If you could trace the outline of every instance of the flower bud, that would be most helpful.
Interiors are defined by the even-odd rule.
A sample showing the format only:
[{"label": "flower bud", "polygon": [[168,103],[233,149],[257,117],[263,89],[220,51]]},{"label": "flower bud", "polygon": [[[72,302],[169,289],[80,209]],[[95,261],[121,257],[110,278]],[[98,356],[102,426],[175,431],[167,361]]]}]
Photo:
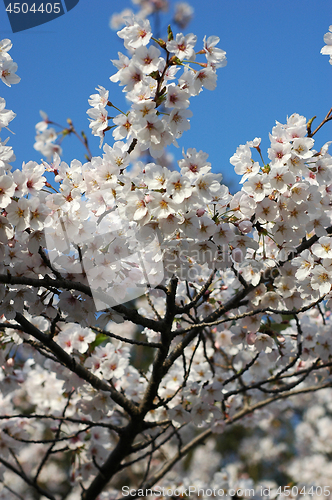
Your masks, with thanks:
[{"label": "flower bud", "polygon": [[248,345],[254,345],[256,338],[257,334],[253,332],[249,332],[246,336],[246,340]]},{"label": "flower bud", "polygon": [[239,263],[241,263],[243,260],[243,254],[242,250],[238,248],[234,248],[231,255],[234,262]]},{"label": "flower bud", "polygon": [[199,218],[200,217],[204,215],[205,211],[205,209],[201,208],[199,209],[197,209],[196,214]]},{"label": "flower bud", "polygon": [[245,233],[250,233],[252,229],[252,223],[248,220],[243,220],[238,224],[238,228],[242,233],[247,234]]}]

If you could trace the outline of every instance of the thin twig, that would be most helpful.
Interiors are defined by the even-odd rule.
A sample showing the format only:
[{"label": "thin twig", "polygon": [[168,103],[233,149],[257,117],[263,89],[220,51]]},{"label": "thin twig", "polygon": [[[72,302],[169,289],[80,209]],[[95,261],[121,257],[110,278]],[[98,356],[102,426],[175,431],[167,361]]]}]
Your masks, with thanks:
[{"label": "thin twig", "polygon": [[308,131],[308,137],[313,137],[320,129],[324,124],[331,120],[332,120],[332,106],[331,108],[324,119],[322,121],[318,127],[312,133],[310,129]]},{"label": "thin twig", "polygon": [[12,464],[1,457],[0,458],[0,463],[2,463],[7,469],[12,471],[12,472],[20,477],[27,484],[35,489],[40,495],[44,496],[50,500],[56,500],[56,498],[50,493],[36,483],[35,483],[22,471],[15,468]]},{"label": "thin twig", "polygon": [[[60,438],[61,428],[63,421],[60,421],[57,428],[55,438],[42,459],[34,477],[34,482],[36,483],[41,472],[43,468],[50,456],[55,445]],[[69,393],[67,400],[62,413],[62,417],[64,417],[70,403],[70,400],[74,392],[75,391],[73,391]]]},{"label": "thin twig", "polygon": [[24,498],[18,493],[13,490],[7,485],[2,482],[4,481],[0,481],[3,483],[3,487],[7,489],[7,490],[18,498],[20,499],[18,500],[24,500]]},{"label": "thin twig", "polygon": [[191,301],[187,304],[181,307],[177,306],[175,306],[176,312],[176,314],[180,314],[187,313],[191,309],[197,305],[199,301],[204,295],[208,290],[208,289],[211,284],[216,273],[216,270],[213,270],[208,279],[200,290]]},{"label": "thin twig", "polygon": [[136,345],[148,347],[158,348],[163,347],[161,343],[150,342],[140,341],[135,340],[126,338],[107,331],[95,326],[89,326],[89,328],[95,331],[111,338],[113,338],[122,342],[128,343],[132,345]]},{"label": "thin twig", "polygon": [[[202,443],[213,433],[211,429],[207,429],[193,439],[179,450],[173,457],[163,464],[163,465],[142,487],[142,489],[149,489],[161,479],[165,476],[167,472],[171,470],[173,466],[192,450]],[[332,382],[328,382],[317,386],[313,386],[273,396],[263,401],[259,402],[240,411],[226,421],[226,425],[229,425],[241,419],[247,415],[251,414],[255,411],[264,407],[280,399],[285,399],[300,394],[314,392],[332,386]]]},{"label": "thin twig", "polygon": [[108,423],[100,422],[94,422],[87,419],[86,418],[78,419],[70,417],[64,417],[51,415],[33,414],[28,415],[24,414],[17,414],[15,415],[0,415],[0,420],[8,420],[17,418],[24,419],[51,419],[51,420],[67,422],[80,424],[85,425],[91,427],[101,427],[109,429],[121,434],[122,430],[121,428]]}]

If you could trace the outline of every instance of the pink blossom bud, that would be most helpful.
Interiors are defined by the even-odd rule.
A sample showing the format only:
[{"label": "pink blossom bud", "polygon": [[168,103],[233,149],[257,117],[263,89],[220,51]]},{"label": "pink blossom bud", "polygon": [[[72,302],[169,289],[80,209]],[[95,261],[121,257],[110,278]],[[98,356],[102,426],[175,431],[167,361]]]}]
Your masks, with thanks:
[{"label": "pink blossom bud", "polygon": [[238,248],[234,248],[232,251],[232,254],[231,254],[233,261],[239,263],[243,261],[243,255],[242,250]]},{"label": "pink blossom bud", "polygon": [[147,203],[151,202],[152,199],[151,194],[150,196],[149,194],[145,196],[145,202]]},{"label": "pink blossom bud", "polygon": [[23,383],[25,381],[24,378],[23,374],[21,373],[15,373],[16,379],[17,382],[19,383]]},{"label": "pink blossom bud", "polygon": [[248,345],[253,345],[255,342],[257,336],[256,333],[252,332],[251,332],[246,335],[246,340]]},{"label": "pink blossom bud", "polygon": [[201,208],[199,209],[197,209],[196,214],[199,218],[200,217],[204,215],[205,211],[205,209]]},{"label": "pink blossom bud", "polygon": [[14,366],[14,358],[9,358],[6,362],[7,366],[10,367]]},{"label": "pink blossom bud", "polygon": [[245,234],[251,232],[252,228],[252,223],[248,220],[242,220],[238,225],[238,229],[243,233]]}]

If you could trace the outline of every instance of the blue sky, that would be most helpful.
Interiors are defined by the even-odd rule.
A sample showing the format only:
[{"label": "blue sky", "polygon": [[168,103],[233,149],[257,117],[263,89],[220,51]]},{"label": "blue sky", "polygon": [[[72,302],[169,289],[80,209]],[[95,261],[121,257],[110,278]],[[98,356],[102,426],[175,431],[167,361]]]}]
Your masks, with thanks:
[{"label": "blue sky", "polygon": [[[238,180],[229,161],[237,146],[257,136],[262,138],[262,152],[269,147],[268,135],[276,120],[285,123],[287,115],[296,112],[310,118],[317,114],[316,125],[320,122],[332,105],[332,69],[327,56],[321,56],[320,50],[324,44],[323,37],[332,21],[332,8],[330,0],[191,0],[195,12],[194,19],[184,32],[193,32],[198,36],[197,51],[205,34],[220,36],[219,46],[227,52],[228,65],[218,71],[218,88],[212,92],[206,90],[191,100],[191,128],[179,141],[180,149],[173,148],[172,152],[179,160],[182,148],[194,147],[208,153],[214,172],[222,172],[232,191],[236,190]],[[11,109],[18,115],[10,125],[15,135],[1,130],[2,141],[8,136],[17,158],[13,168],[20,168],[22,161],[41,160],[41,154],[34,150],[35,124],[40,121],[39,110],[44,110],[52,120],[65,125],[67,118],[71,118],[78,131],[85,130],[94,156],[100,155],[99,140],[91,135],[86,111],[89,107],[87,100],[99,84],[110,90],[110,101],[127,111],[123,92],[119,86],[110,82],[109,77],[116,71],[109,59],[117,59],[117,51],[125,52],[121,41],[109,27],[110,15],[132,5],[130,0],[113,1],[105,0],[80,0],[79,4],[67,14],[44,25],[13,34],[5,12],[4,4],[0,1],[0,39],[10,38],[14,44],[9,54],[18,65],[18,74],[22,79],[20,83],[9,88],[1,84],[0,95],[7,100],[7,109]],[[75,158],[85,161],[83,148],[73,136],[63,143],[63,160],[69,162]],[[318,149],[324,142],[332,139],[332,121],[316,136]],[[163,17],[162,25],[166,26],[171,19],[172,7],[171,11]],[[105,141],[113,144],[110,131]]]}]

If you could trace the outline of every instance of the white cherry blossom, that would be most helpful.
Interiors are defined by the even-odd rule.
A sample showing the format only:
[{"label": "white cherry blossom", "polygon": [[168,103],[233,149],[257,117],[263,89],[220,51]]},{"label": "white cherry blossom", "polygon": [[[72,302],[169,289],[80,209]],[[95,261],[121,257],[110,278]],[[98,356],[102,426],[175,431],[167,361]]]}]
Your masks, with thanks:
[{"label": "white cherry blossom", "polygon": [[197,36],[191,33],[185,36],[181,33],[178,33],[175,38],[175,39],[167,42],[166,45],[168,51],[175,54],[176,57],[181,60],[186,59],[191,60],[195,60],[195,56],[194,47],[197,40]]},{"label": "white cherry blossom", "polygon": [[147,19],[140,19],[134,16],[125,19],[127,26],[117,33],[119,37],[123,39],[125,47],[135,49],[141,46],[146,46],[149,42],[152,35],[150,23]]},{"label": "white cherry blossom", "polygon": [[329,61],[331,65],[332,63],[332,24],[329,28],[329,32],[324,35],[324,42],[327,44],[321,49],[321,53],[325,55],[329,55],[330,56],[330,60]]},{"label": "white cherry blossom", "polygon": [[[295,113],[273,127],[268,152],[270,164],[264,164],[259,137],[237,148],[230,161],[243,182],[240,190],[231,194],[209,162],[207,153],[189,147],[172,171],[165,149],[189,129],[189,99],[216,85],[216,70],[226,62],[224,51],[216,48],[219,37],[204,37],[203,49],[194,54],[195,35],[168,34],[169,41],[156,41],[160,49],[148,44],[152,35],[146,12],[158,14],[167,6],[165,0],[135,0],[141,17],[131,17],[120,34],[129,50],[129,57],[120,54],[112,80],[125,87],[128,108],[113,118],[115,144],[108,126],[109,91],[100,85],[90,99],[90,121],[104,120],[90,128],[106,141],[101,155],[66,163],[53,153],[60,150],[61,133],[51,128],[47,114],[37,126],[37,150],[52,157],[52,164],[28,162],[12,173],[13,151],[0,141],[0,238],[1,392],[1,498],[42,496],[53,499],[67,492],[68,500],[76,500],[85,494],[105,500],[121,497],[123,476],[133,485],[153,479],[156,471],[169,470],[174,458],[191,449],[190,464],[178,462],[169,476],[158,478],[158,486],[194,484],[202,488],[223,487],[225,491],[252,488],[259,497],[259,484],[275,490],[279,487],[264,480],[264,463],[295,484],[330,484],[331,410],[330,366],[332,357],[331,329],[332,281],[331,209],[332,196],[330,143],[319,146],[315,134],[311,138],[305,117]],[[223,449],[225,466],[220,470],[220,457],[214,434],[227,431],[232,438],[234,420],[242,427],[238,449]],[[8,53],[12,43],[7,39],[0,42],[0,67],[12,61]],[[247,476],[247,457],[262,473],[258,483]],[[14,112],[6,113],[4,100],[0,100],[0,126],[7,126]],[[207,58],[198,71],[191,62],[177,60]],[[282,438],[286,419],[290,446]],[[101,492],[91,494],[91,488],[102,483]],[[110,482],[114,470],[120,472],[114,482]],[[149,154],[159,156],[157,165]]]}]

